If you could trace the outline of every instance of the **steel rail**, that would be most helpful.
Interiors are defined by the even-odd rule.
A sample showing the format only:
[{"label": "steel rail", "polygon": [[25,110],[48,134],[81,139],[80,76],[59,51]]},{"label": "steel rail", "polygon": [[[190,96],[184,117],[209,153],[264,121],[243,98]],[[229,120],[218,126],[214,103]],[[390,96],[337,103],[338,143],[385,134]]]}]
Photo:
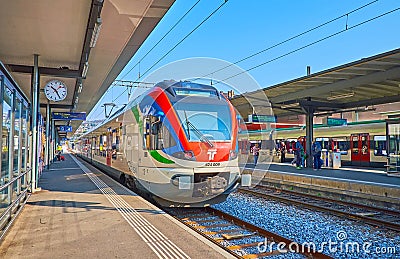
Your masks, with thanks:
[{"label": "steel rail", "polygon": [[[296,248],[300,248],[296,252],[304,255],[308,258],[319,258],[323,259],[332,257],[316,251],[310,251],[310,248],[274,233],[268,231],[250,223],[211,207],[207,207],[195,210],[199,213],[192,213],[188,215],[188,210],[180,209],[167,209],[168,213],[181,222],[198,233],[233,255],[238,258],[258,258],[281,254],[279,250],[261,252],[257,254],[252,254],[240,255],[234,251],[237,249],[252,247],[257,247],[260,243],[248,243],[236,245],[225,246],[220,242],[226,239],[226,240],[248,238],[246,237],[257,235],[262,237],[269,241],[279,243],[281,242],[285,244],[285,249],[290,248],[293,244]],[[252,232],[254,234],[248,235],[249,234],[238,235],[234,233],[240,231],[237,229],[233,230],[203,231],[206,229],[221,226],[225,226],[228,224],[218,224],[203,226],[202,223],[209,223],[214,221],[206,218],[215,216],[226,221],[230,222],[232,226],[238,226],[244,230]],[[219,238],[211,237],[217,234],[225,234],[227,233],[233,233],[231,239],[227,238]],[[199,218],[199,220],[192,220],[188,221],[189,218]],[[208,213],[208,216],[203,214]],[[218,219],[213,220],[218,222]],[[204,220],[200,219],[205,218]]]},{"label": "steel rail", "polygon": [[[308,208],[331,213],[342,217],[354,219],[361,220],[367,223],[377,226],[382,226],[396,231],[400,231],[400,222],[398,223],[380,219],[370,217],[346,211],[339,210],[328,206],[322,206],[310,203],[310,202],[298,200],[292,198],[279,196],[281,194],[276,194],[268,193],[255,190],[258,188],[249,189],[239,188],[239,192],[245,193],[259,197],[264,198],[273,199],[278,201],[282,201],[303,206]],[[296,195],[301,198],[302,197],[316,200],[328,203],[334,203],[346,206],[359,208],[377,212],[378,213],[384,213],[389,214],[392,216],[399,217],[399,213],[397,212],[379,208],[371,207],[354,203],[347,202],[321,197],[305,194],[283,190],[278,190],[282,193],[290,193],[292,196]],[[268,187],[259,186],[259,188],[272,189]]]}]

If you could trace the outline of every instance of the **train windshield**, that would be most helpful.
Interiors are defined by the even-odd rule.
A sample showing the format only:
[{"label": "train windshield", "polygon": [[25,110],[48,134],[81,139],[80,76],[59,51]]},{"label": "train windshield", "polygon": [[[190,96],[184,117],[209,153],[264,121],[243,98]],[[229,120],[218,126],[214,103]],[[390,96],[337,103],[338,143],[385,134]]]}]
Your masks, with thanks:
[{"label": "train windshield", "polygon": [[177,102],[174,106],[182,124],[182,126],[189,141],[200,141],[209,142],[214,140],[221,141],[227,141],[231,139],[231,134],[232,124],[230,111],[228,105],[221,105],[199,104],[193,103]]}]

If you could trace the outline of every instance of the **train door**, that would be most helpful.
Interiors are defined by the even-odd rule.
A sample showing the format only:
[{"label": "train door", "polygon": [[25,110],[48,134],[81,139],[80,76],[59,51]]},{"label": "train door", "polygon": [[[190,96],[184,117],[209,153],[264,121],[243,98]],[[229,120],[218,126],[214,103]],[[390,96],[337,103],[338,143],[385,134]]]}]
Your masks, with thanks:
[{"label": "train door", "polygon": [[133,113],[125,113],[123,120],[124,120],[124,124],[121,129],[122,133],[122,137],[121,146],[124,154],[124,158],[126,159],[129,169],[129,174],[137,175],[140,158],[139,160],[139,147],[141,147],[142,143],[140,136],[139,129],[139,125],[136,120]]},{"label": "train door", "polygon": [[106,141],[107,145],[106,152],[106,162],[107,166],[111,166],[112,162],[112,158],[111,160],[112,154],[112,135],[111,128],[110,130],[107,134]]},{"label": "train door", "polygon": [[368,166],[370,162],[370,137],[368,133],[361,133],[359,134],[352,134],[351,137],[350,141],[351,149],[351,157],[352,165],[361,166],[361,165]]}]

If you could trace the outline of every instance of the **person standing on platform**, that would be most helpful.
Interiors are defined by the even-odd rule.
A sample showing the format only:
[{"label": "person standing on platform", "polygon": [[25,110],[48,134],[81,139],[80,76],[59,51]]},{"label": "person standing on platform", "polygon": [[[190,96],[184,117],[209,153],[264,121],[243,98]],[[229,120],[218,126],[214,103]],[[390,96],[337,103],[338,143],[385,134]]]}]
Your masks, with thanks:
[{"label": "person standing on platform", "polygon": [[322,148],[320,143],[316,141],[314,141],[311,148],[313,157],[314,166],[314,170],[320,170],[322,165],[321,160],[321,156]]},{"label": "person standing on platform", "polygon": [[281,156],[280,161],[282,163],[286,162],[285,161],[286,145],[284,141],[283,140],[280,144],[280,152]]},{"label": "person standing on platform", "polygon": [[301,169],[302,159],[303,159],[302,157],[303,152],[304,154],[304,149],[302,145],[300,139],[301,141],[301,137],[300,136],[297,140],[296,145],[296,169]]},{"label": "person standing on platform", "polygon": [[253,154],[254,160],[254,165],[255,167],[258,161],[259,153],[260,149],[258,143],[256,143],[252,148],[251,153]]}]

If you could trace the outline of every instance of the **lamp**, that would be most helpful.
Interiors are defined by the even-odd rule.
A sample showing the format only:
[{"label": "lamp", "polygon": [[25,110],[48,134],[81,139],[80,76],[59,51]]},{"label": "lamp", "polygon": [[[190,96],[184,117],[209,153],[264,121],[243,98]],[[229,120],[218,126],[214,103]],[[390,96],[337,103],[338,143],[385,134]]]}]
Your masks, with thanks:
[{"label": "lamp", "polygon": [[328,95],[327,100],[333,100],[347,98],[354,96],[354,92],[348,92],[350,93],[346,93],[335,95],[329,96]]},{"label": "lamp", "polygon": [[102,23],[102,19],[99,17],[98,17],[95,23],[91,38],[90,43],[90,48],[94,48],[96,44],[97,40],[99,36],[100,31]]},{"label": "lamp", "polygon": [[281,109],[291,108],[299,106],[299,103],[298,102],[294,103],[281,105]]},{"label": "lamp", "polygon": [[87,72],[88,72],[89,64],[87,60],[84,64],[83,70],[82,73],[82,77],[85,78],[86,78]]},{"label": "lamp", "polygon": [[81,93],[82,91],[83,86],[81,82],[80,84],[79,82],[78,93]]}]

